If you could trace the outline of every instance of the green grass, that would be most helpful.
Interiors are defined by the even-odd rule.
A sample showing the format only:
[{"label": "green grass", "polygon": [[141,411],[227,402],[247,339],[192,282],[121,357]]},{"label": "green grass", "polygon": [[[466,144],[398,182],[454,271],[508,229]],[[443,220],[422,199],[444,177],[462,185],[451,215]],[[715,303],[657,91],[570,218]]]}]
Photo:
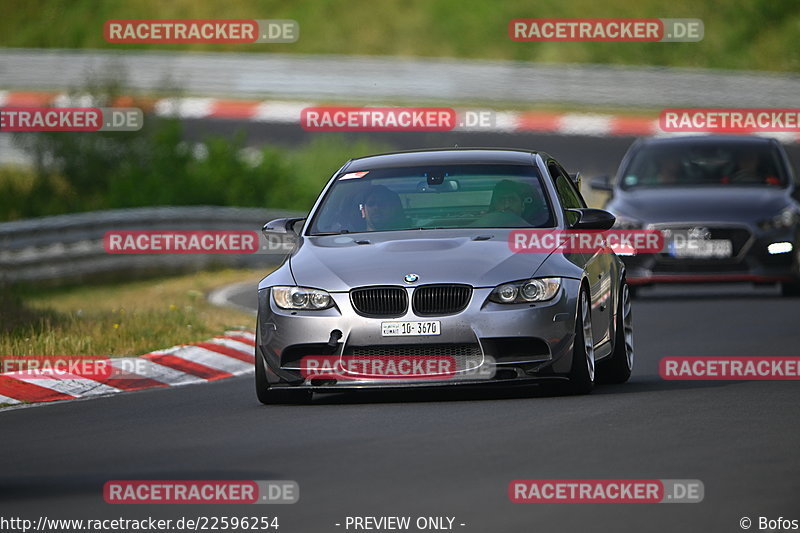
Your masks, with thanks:
[{"label": "green grass", "polygon": [[[541,0],[533,3],[527,0],[490,1],[482,0],[295,0],[291,2],[275,0],[231,0],[214,2],[190,0],[120,2],[89,0],[5,0],[0,21],[0,46],[21,47],[89,48],[286,53],[347,54],[452,57],[555,62],[622,64],[766,70],[797,72],[800,68],[800,49],[795,45],[800,24],[800,8],[796,0],[671,0],[640,0],[634,3],[627,0]],[[101,34],[105,20],[127,18],[205,18],[296,19],[300,25],[300,39],[296,43],[232,45],[218,44],[161,44],[123,45],[106,43]],[[508,38],[507,25],[512,18],[609,18],[699,18],[705,22],[705,39],[698,43],[515,43]]]},{"label": "green grass", "polygon": [[232,328],[254,328],[255,317],[237,310],[212,306],[206,299],[208,292],[225,284],[243,281],[258,281],[268,272],[264,270],[223,270],[141,281],[55,288],[5,287],[0,293],[0,356],[39,356],[62,355],[119,356],[140,355],[154,350],[207,339]]},{"label": "green grass", "polygon": [[132,140],[112,135],[103,138],[94,132],[67,136],[60,132],[20,138],[21,145],[32,154],[41,151],[57,154],[51,163],[32,169],[16,167],[0,168],[0,222],[26,218],[76,212],[158,205],[216,205],[266,207],[304,211],[310,209],[319,192],[334,172],[350,158],[390,151],[390,146],[370,140],[352,140],[340,135],[319,137],[307,144],[292,148],[269,146],[248,151],[255,161],[247,162],[240,153],[241,138],[206,138],[207,156],[198,160],[187,155],[180,142],[182,134],[175,124],[170,123]]}]

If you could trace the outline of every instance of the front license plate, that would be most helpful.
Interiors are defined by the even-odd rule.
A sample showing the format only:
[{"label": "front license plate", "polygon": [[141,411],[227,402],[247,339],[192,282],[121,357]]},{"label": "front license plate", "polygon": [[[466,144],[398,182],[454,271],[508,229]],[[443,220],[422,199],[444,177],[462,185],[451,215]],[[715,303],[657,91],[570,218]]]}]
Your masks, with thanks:
[{"label": "front license plate", "polygon": [[438,335],[441,333],[440,321],[398,321],[394,322],[381,322],[382,336],[415,336]]},{"label": "front license plate", "polygon": [[732,242],[729,240],[718,239],[716,240],[691,240],[683,242],[679,246],[673,243],[670,251],[672,256],[678,258],[728,258],[732,256]]}]

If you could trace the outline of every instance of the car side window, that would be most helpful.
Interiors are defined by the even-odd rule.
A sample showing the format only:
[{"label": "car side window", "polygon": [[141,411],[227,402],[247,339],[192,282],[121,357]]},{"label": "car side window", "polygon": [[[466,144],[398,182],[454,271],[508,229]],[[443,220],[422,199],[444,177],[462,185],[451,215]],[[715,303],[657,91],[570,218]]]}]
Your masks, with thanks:
[{"label": "car side window", "polygon": [[[585,205],[579,194],[569,179],[561,169],[551,161],[548,165],[548,170],[553,178],[559,200],[563,209],[578,208],[583,208]],[[576,213],[565,212],[565,217],[569,225],[576,223],[578,216]]]}]

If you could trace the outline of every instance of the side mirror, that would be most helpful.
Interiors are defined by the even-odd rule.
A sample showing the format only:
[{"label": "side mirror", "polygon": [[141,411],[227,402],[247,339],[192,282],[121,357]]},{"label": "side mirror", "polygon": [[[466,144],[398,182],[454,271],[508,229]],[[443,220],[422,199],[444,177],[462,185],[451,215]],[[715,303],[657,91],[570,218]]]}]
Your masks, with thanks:
[{"label": "side mirror", "polygon": [[262,228],[262,232],[267,242],[266,247],[274,253],[281,253],[290,254],[294,252],[299,243],[299,237],[294,228],[295,224],[306,219],[304,218],[281,218],[267,222]]},{"label": "side mirror", "polygon": [[581,189],[581,179],[582,177],[579,171],[575,173],[571,174],[568,175],[576,187],[580,192]]},{"label": "side mirror", "polygon": [[604,230],[611,229],[616,221],[616,217],[609,212],[604,210],[591,208],[579,208],[575,209],[567,209],[567,212],[576,213],[578,216],[577,221],[570,226],[570,229],[595,230]]},{"label": "side mirror", "polygon": [[262,232],[267,238],[272,234],[280,234],[295,233],[294,226],[297,222],[305,220],[304,216],[297,218],[285,218],[275,219],[263,225]]},{"label": "side mirror", "polygon": [[603,175],[601,176],[593,177],[590,181],[590,185],[591,189],[605,191],[612,191],[613,189],[608,175]]}]

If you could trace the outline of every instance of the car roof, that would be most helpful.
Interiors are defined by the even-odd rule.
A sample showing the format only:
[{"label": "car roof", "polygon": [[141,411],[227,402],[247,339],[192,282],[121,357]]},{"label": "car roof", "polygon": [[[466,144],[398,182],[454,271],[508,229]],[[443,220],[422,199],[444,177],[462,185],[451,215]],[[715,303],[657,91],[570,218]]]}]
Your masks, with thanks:
[{"label": "car roof", "polygon": [[537,153],[546,159],[550,157],[546,153],[533,151],[510,149],[488,148],[445,148],[443,149],[433,149],[406,151],[373,155],[351,160],[343,169],[349,172],[385,168],[413,166],[468,164],[497,164],[532,165]]},{"label": "car roof", "polygon": [[655,137],[645,138],[640,140],[640,145],[672,145],[676,146],[683,145],[714,144],[714,145],[737,144],[745,144],[764,145],[776,142],[773,138],[743,135],[684,135],[686,136],[668,137]]}]

